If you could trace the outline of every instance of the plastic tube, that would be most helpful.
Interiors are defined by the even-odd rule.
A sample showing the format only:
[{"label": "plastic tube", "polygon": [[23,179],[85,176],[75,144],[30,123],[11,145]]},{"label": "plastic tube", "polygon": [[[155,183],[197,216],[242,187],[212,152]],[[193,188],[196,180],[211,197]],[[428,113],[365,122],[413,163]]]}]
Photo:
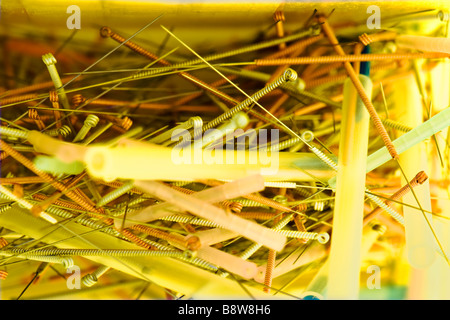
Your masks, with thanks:
[{"label": "plastic tube", "polygon": [[[372,222],[363,228],[363,235],[361,247],[361,256],[363,260],[368,254],[371,248],[381,234],[382,235],[386,231],[386,227],[377,223]],[[326,290],[328,283],[328,276],[330,271],[329,264],[329,259],[327,259],[316,274],[311,282],[307,285],[306,291],[316,292],[322,295],[326,295]]]},{"label": "plastic tube", "polygon": [[237,233],[226,229],[218,228],[212,228],[214,229],[203,230],[199,231],[194,234],[194,236],[198,237],[200,244],[201,248],[204,247],[225,241],[239,236]]},{"label": "plastic tube", "polygon": [[[430,266],[436,257],[435,244],[436,242],[427,221],[432,222],[432,214],[417,210],[418,204],[413,193],[409,192],[401,201],[407,205],[403,205],[403,211],[405,230],[405,244],[409,263],[416,268],[425,268]],[[414,78],[412,77],[396,83],[396,90],[394,93],[394,103],[403,113],[405,118],[401,121],[410,127],[416,127],[422,123],[423,115],[423,108],[421,96]],[[405,173],[409,179],[415,176],[418,172],[422,171],[429,172],[428,168],[427,159],[428,154],[424,143],[420,143],[400,154],[400,162]],[[431,203],[429,179],[422,184],[414,188],[414,192],[422,208],[426,211],[432,212]],[[402,176],[402,186],[408,182]],[[403,108],[406,104],[408,108]],[[427,220],[423,216],[427,215]]]},{"label": "plastic tube", "polygon": [[[398,153],[400,154],[440,131],[446,128],[450,125],[450,108],[447,108],[442,111],[403,135],[393,141],[393,143]],[[392,159],[386,147],[382,147],[368,157],[367,166],[367,173],[382,165]]]},{"label": "plastic tube", "polygon": [[[237,299],[248,298],[241,286],[232,280],[223,278],[212,273],[175,259],[166,257],[136,257],[130,258],[103,256],[85,257],[95,262],[106,265],[131,275],[154,283],[162,287],[191,296],[196,299],[222,299],[226,297]],[[68,222],[62,229],[60,225],[53,225],[41,219],[32,216],[23,209],[15,205],[13,208],[0,214],[0,225],[19,234],[24,234],[32,238],[39,239],[45,236],[46,243],[51,243],[60,248],[78,248],[93,249],[98,248],[135,249],[139,248],[134,244],[106,234],[92,233],[90,228],[82,226],[73,222]],[[245,286],[251,295],[260,298],[270,298],[260,290]],[[83,236],[74,237],[74,234]]]},{"label": "plastic tube", "polygon": [[212,221],[225,228],[238,233],[244,237],[259,243],[273,250],[280,251],[284,248],[286,241],[286,237],[256,223],[251,221],[246,220],[235,215],[227,212],[215,206],[194,198],[172,189],[160,183],[152,181],[142,181],[138,180],[134,182],[138,188],[163,200],[178,206],[180,209],[188,211],[198,216]]},{"label": "plastic tube", "polygon": [[423,36],[413,35],[401,35],[396,37],[396,42],[399,47],[429,52],[433,52],[450,53],[450,38],[436,37]]},{"label": "plastic tube", "polygon": [[[330,255],[329,259],[330,265],[328,299],[348,299],[353,300],[358,298],[359,290],[359,277],[361,262],[361,247],[363,224],[365,188],[366,165],[369,131],[369,122],[370,118],[351,81],[347,79],[344,84],[344,99],[343,103],[339,159],[337,178],[336,192]],[[371,97],[372,83],[369,77],[362,75],[358,75],[369,98]]]},{"label": "plastic tube", "polygon": [[114,148],[102,147],[89,147],[85,154],[84,161],[90,176],[106,180],[123,179],[137,180],[192,181],[200,179],[234,180],[244,176],[255,174],[262,174],[266,180],[277,181],[292,181],[296,180],[309,181],[319,178],[331,178],[331,170],[319,161],[312,155],[306,153],[300,154],[286,152],[282,153],[266,151],[259,152],[253,151],[216,150],[185,148],[175,149],[149,144],[145,147],[143,142],[140,146],[132,146],[126,147],[118,146]]},{"label": "plastic tube", "polygon": [[80,174],[85,168],[84,163],[79,161],[74,161],[70,163],[64,162],[55,157],[52,157],[39,155],[34,158],[33,162],[36,167],[41,170],[45,172],[51,173],[55,175],[60,174],[68,174],[73,175]]},{"label": "plastic tube", "polygon": [[28,140],[33,146],[36,151],[42,153],[55,156],[60,160],[67,163],[71,163],[75,161],[84,161],[84,155],[87,149],[86,147],[79,145],[62,141],[51,137],[45,134],[33,130],[29,132],[28,136]]},{"label": "plastic tube", "polygon": [[[291,254],[287,257],[283,257],[276,260],[274,269],[272,274],[274,279],[291,271],[314,261],[321,259],[325,257],[327,253],[327,249],[322,245],[317,243],[313,243],[304,253]],[[266,264],[265,264],[258,267],[258,271],[254,278],[254,280],[258,282],[263,283],[265,278]]]},{"label": "plastic tube", "polygon": [[[207,261],[230,272],[239,276],[245,279],[252,279],[256,274],[257,270],[257,266],[255,263],[247,261],[239,257],[217,249],[210,247],[206,246],[199,249],[195,252],[197,257]],[[186,249],[174,243],[170,243],[173,245],[185,250]]]},{"label": "plastic tube", "polygon": [[[251,175],[253,176],[246,177],[215,187],[210,188],[193,194],[190,196],[196,199],[204,201],[208,203],[217,203],[226,200],[235,198],[255,192],[261,191],[265,188],[263,179],[261,175]],[[167,202],[147,207],[141,211],[133,212],[127,215],[128,220],[124,224],[125,227],[129,227],[139,222],[149,222],[173,214],[173,210],[177,209],[170,203]],[[115,220],[115,226],[120,227],[123,221]]]}]

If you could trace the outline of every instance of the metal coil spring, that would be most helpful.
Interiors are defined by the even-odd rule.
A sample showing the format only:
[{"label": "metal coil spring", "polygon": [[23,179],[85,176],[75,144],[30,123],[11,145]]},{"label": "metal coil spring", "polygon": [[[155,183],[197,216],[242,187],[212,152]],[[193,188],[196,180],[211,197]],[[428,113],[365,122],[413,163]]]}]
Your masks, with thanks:
[{"label": "metal coil spring", "polygon": [[312,197],[312,195],[311,191],[307,189],[302,187],[299,187],[293,190],[296,194],[297,194],[305,198],[309,198],[311,195]]},{"label": "metal coil spring", "polygon": [[[237,49],[210,55],[203,57],[204,60],[209,61],[219,60],[220,59],[245,53],[254,51],[269,47],[278,45],[282,43],[288,42],[309,36],[316,35],[320,34],[320,29],[314,26],[304,31],[288,36],[250,45]],[[177,68],[190,66],[196,64],[203,63],[203,59],[194,59],[192,60],[172,65]]]},{"label": "metal coil spring", "polygon": [[2,248],[8,245],[8,242],[5,238],[1,237],[0,238],[0,248]]},{"label": "metal coil spring", "polygon": [[46,262],[60,264],[62,264],[65,269],[70,268],[74,266],[74,262],[72,258],[70,257],[49,256],[45,256],[28,254],[23,254],[25,255],[20,255],[17,257],[22,258],[29,260],[32,260]]},{"label": "metal coil spring", "polygon": [[412,130],[412,128],[396,121],[395,121],[388,119],[382,119],[383,124],[393,129],[400,130],[398,131],[404,132],[408,132]]},{"label": "metal coil spring", "polygon": [[247,199],[239,199],[235,200],[229,200],[231,201],[239,203],[244,207],[263,207],[267,208],[268,206],[256,201]]},{"label": "metal coil spring", "polygon": [[28,110],[28,117],[31,119],[36,120],[40,120],[40,117],[36,109],[31,108],[29,109]]},{"label": "metal coil spring", "polygon": [[141,247],[142,247],[148,250],[153,250],[157,249],[140,237],[136,235],[129,230],[125,229],[124,229],[120,231],[122,234],[124,236],[130,241]]},{"label": "metal coil spring", "polygon": [[[141,256],[164,257],[178,257],[186,255],[184,252],[177,250],[169,249],[171,250],[145,250],[137,249],[139,250],[129,249],[64,249],[60,248],[42,249],[33,250],[29,255],[26,249],[21,249],[15,248],[7,251],[21,256],[46,257],[77,256],[103,256],[132,257]],[[69,257],[63,257],[66,258],[71,258]]]},{"label": "metal coil spring", "polygon": [[176,258],[186,262],[187,262],[193,265],[204,269],[209,271],[216,272],[220,269],[215,265],[207,261],[197,257],[193,257],[189,258],[184,256],[181,257],[178,257]]},{"label": "metal coil spring", "polygon": [[42,132],[50,136],[56,136],[60,135],[65,138],[65,137],[69,136],[72,132],[71,128],[69,126],[65,125],[63,125],[63,126],[59,128],[46,131]]},{"label": "metal coil spring", "polygon": [[99,278],[103,275],[109,270],[110,270],[110,267],[102,265],[96,270],[92,273],[90,274],[88,274],[82,277],[81,281],[86,287],[90,287],[96,284],[97,283]]},{"label": "metal coil spring", "polygon": [[0,126],[0,133],[1,135],[5,135],[11,137],[13,137],[23,139],[27,139],[28,137],[28,132],[23,130],[13,128],[2,126]]},{"label": "metal coil spring", "polygon": [[392,218],[393,218],[402,225],[404,225],[404,220],[403,216],[394,209],[385,203],[383,200],[372,194],[371,194],[369,190],[366,190],[366,193],[367,197],[377,204],[380,207],[388,213],[390,214]]},{"label": "metal coil spring", "polygon": [[305,232],[292,230],[278,230],[278,232],[288,237],[302,239],[315,240],[322,244],[324,244],[328,242],[330,237],[328,233],[327,233]]},{"label": "metal coil spring", "polygon": [[310,149],[316,156],[331,168],[336,171],[338,170],[338,167],[336,163],[322,152],[318,149],[316,147],[312,146]]},{"label": "metal coil spring", "polygon": [[61,191],[66,192],[66,196],[70,198],[74,201],[82,206],[88,211],[102,213],[102,210],[97,209],[92,206],[80,196],[71,190],[67,190],[66,186],[62,183],[53,179],[54,178],[36,167],[33,162],[15,150],[7,144],[0,140],[0,144],[3,149],[15,159],[21,163],[42,178],[47,182],[51,184],[56,188]]},{"label": "metal coil spring", "polygon": [[95,115],[91,114],[87,116],[84,122],[84,124],[85,126],[94,127],[98,124],[99,120],[99,117]]},{"label": "metal coil spring", "polygon": [[[190,125],[190,128],[193,128],[193,133],[192,133],[194,141],[200,138],[203,132],[202,127],[203,129],[203,121],[201,117],[193,117],[188,120]],[[182,140],[173,147],[176,148],[181,148],[185,146],[192,141],[188,141]]]},{"label": "metal coil spring", "polygon": [[42,55],[42,59],[44,63],[48,66],[51,65],[56,64],[57,62],[56,58],[51,53],[47,53],[47,54]]},{"label": "metal coil spring", "polygon": [[316,201],[318,202],[314,202],[313,205],[314,210],[319,211],[324,211],[325,207],[328,203],[328,201]]},{"label": "metal coil spring", "polygon": [[7,211],[7,210],[11,209],[12,205],[10,204],[6,205],[4,205],[0,207],[0,214]]},{"label": "metal coil spring", "polygon": [[265,95],[277,88],[283,84],[290,81],[295,81],[297,78],[297,73],[291,69],[286,69],[284,73],[273,82],[268,85],[262,89],[258,91],[249,98],[246,99],[228,111],[211,121],[206,124],[203,128],[203,132],[215,127],[235,114],[241,111],[260,99]]},{"label": "metal coil spring", "polygon": [[3,106],[10,104],[12,104],[26,101],[30,100],[34,100],[38,99],[38,95],[34,93],[30,93],[32,94],[28,94],[11,97],[0,99],[0,105]]},{"label": "metal coil spring", "polygon": [[101,207],[107,204],[121,196],[131,190],[134,186],[134,181],[129,181],[113,191],[109,193],[103,197],[98,201],[96,205],[97,207]]},{"label": "metal coil spring", "polygon": [[160,218],[160,220],[176,222],[185,223],[189,223],[189,224],[215,228],[215,227],[219,227],[221,226],[217,224],[206,219],[199,218],[193,217],[189,217],[178,215],[171,215],[164,217]]},{"label": "metal coil spring", "polygon": [[86,101],[86,98],[84,97],[80,94],[77,94],[73,96],[71,101],[72,101],[73,106],[76,107],[77,107]]},{"label": "metal coil spring", "polygon": [[8,274],[8,272],[4,270],[0,270],[0,280],[5,280],[7,278]]},{"label": "metal coil spring", "polygon": [[[257,251],[262,247],[262,244],[256,243],[254,243],[246,249],[241,253],[239,255],[242,259],[246,260],[249,258]],[[271,229],[274,230],[279,230],[288,224],[290,220],[291,220],[293,215],[291,214],[285,217],[275,224]]]},{"label": "metal coil spring", "polygon": [[224,208],[229,208],[232,212],[236,213],[240,213],[242,210],[244,206],[243,204],[239,202],[235,202],[227,200],[225,200],[220,203]]},{"label": "metal coil spring", "polygon": [[81,281],[83,285],[87,287],[91,287],[95,285],[98,281],[97,277],[92,275],[93,274],[86,274],[86,275],[82,277]]},{"label": "metal coil spring", "polygon": [[128,117],[126,116],[122,118],[120,122],[121,123],[121,127],[126,130],[128,131],[131,127],[133,125],[133,121]]},{"label": "metal coil spring", "polygon": [[159,58],[155,55],[142,48],[136,44],[130,41],[128,41],[124,38],[111,30],[111,28],[105,26],[100,29],[100,35],[103,37],[109,37],[116,41],[120,43],[124,43],[124,45],[128,47],[134,51],[152,60],[158,60]]},{"label": "metal coil spring", "polygon": [[450,20],[450,16],[449,12],[443,11],[439,11],[438,14],[438,18],[439,18],[441,22],[448,22]]}]

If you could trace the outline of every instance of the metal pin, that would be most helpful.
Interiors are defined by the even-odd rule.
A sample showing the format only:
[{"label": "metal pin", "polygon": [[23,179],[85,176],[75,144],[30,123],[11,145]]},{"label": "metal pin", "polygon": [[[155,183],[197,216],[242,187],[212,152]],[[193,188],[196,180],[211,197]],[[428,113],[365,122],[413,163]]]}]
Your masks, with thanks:
[{"label": "metal pin", "polygon": [[99,118],[98,116],[91,114],[87,116],[82,127],[77,134],[73,140],[73,142],[78,142],[84,139],[89,132],[91,128],[95,127],[98,124]]},{"label": "metal pin", "polygon": [[70,109],[70,105],[66,94],[60,77],[55,65],[57,62],[56,58],[51,53],[47,53],[42,56],[42,60],[46,65],[48,69],[51,78],[54,84],[56,90],[58,94],[59,100],[62,104],[62,106],[66,109]]}]

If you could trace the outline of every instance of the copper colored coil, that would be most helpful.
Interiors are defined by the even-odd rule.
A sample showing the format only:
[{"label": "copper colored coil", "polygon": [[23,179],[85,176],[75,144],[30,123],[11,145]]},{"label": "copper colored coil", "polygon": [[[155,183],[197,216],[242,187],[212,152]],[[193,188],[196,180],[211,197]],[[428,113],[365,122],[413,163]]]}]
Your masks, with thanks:
[{"label": "copper colored coil", "polygon": [[[298,231],[303,232],[307,232],[307,231],[300,216],[298,215],[294,215],[293,219]],[[296,239],[301,243],[307,243],[308,241],[308,239],[304,238],[300,239]]]},{"label": "copper colored coil", "polygon": [[348,77],[348,75],[346,74],[336,74],[338,75],[333,75],[325,77],[314,79],[308,80],[305,84],[305,89],[309,89],[315,87],[328,83],[334,83],[341,82],[345,81]]},{"label": "copper colored coil", "polygon": [[[253,194],[249,194],[242,197],[259,203],[272,208],[278,210],[282,212],[290,212],[294,211],[291,208],[287,207],[276,201],[265,197]],[[204,184],[212,186],[217,186],[222,184],[224,183],[220,181],[210,180],[202,180],[201,182]]]},{"label": "copper colored coil", "polygon": [[[276,23],[275,25],[276,27],[277,36],[280,38],[284,37],[285,34],[284,29],[283,22],[285,21],[285,17],[283,12],[278,10],[274,13],[273,18]],[[286,43],[283,43],[279,44],[279,49],[282,50],[286,48]]]},{"label": "copper colored coil", "polygon": [[250,194],[242,197],[251,200],[280,211],[283,212],[290,212],[294,211],[290,208],[281,204],[278,202],[261,196]]},{"label": "copper colored coil", "polygon": [[242,212],[241,211],[243,207],[243,205],[242,203],[226,200],[225,200],[220,203],[223,207],[228,208],[233,212],[236,213]]},{"label": "copper colored coil", "polygon": [[31,119],[33,119],[40,131],[45,130],[46,127],[44,123],[40,117],[36,109],[34,109],[30,108],[29,110],[28,108],[28,117]]},{"label": "copper colored coil", "polygon": [[[359,43],[356,43],[354,47],[354,51],[353,54],[356,55],[360,55],[362,52],[364,48],[364,45],[358,42]],[[360,72],[360,62],[355,62],[354,61],[353,66],[355,73],[359,74]]]},{"label": "copper colored coil", "polygon": [[[395,147],[392,142],[376,110],[371,101],[367,95],[363,86],[361,82],[350,63],[347,59],[344,61],[344,66],[360,98],[364,104],[377,131],[390,154],[393,159],[397,160],[399,157]],[[322,29],[328,38],[338,56],[342,57],[345,56],[345,52],[340,45],[332,29],[325,18],[322,16],[318,18],[318,22],[321,23]],[[361,56],[368,56],[374,54],[364,54]]]},{"label": "copper colored coil", "polygon": [[138,245],[139,246],[144,248],[148,250],[157,250],[159,249],[149,244],[136,235],[134,234],[130,231],[126,229],[124,229],[120,231],[123,236],[132,242]]},{"label": "copper colored coil", "polygon": [[397,37],[397,33],[388,31],[386,32],[382,32],[371,34],[369,35],[365,33],[359,36],[359,39],[362,44],[366,46],[374,42],[385,41],[393,40]]},{"label": "copper colored coil", "polygon": [[72,95],[71,101],[74,107],[77,107],[86,101],[86,97],[85,99],[81,94],[77,94],[73,96]]},{"label": "copper colored coil", "polygon": [[306,203],[300,203],[302,204],[298,204],[295,209],[296,211],[304,213],[308,208],[308,204]]},{"label": "copper colored coil", "polygon": [[[291,53],[301,48],[306,47],[322,39],[324,36],[323,34],[319,34],[319,35],[300,40],[292,44],[285,49],[284,50],[280,50],[276,52],[265,57],[265,59],[274,59]],[[236,75],[227,76],[227,79],[222,78],[209,84],[213,87],[219,87],[228,83],[228,81],[233,81],[239,77]],[[184,97],[175,102],[174,105],[182,105],[187,103],[202,95],[202,93],[194,93],[194,94]],[[243,66],[243,70],[254,70],[260,67],[259,66],[253,65],[249,65],[244,67]]]},{"label": "copper colored coil", "polygon": [[122,128],[122,129],[129,130],[133,123],[133,121],[129,118],[125,116],[124,118],[120,118],[110,115],[104,114],[100,114],[99,117],[104,119]]},{"label": "copper colored coil", "polygon": [[[117,181],[105,182],[107,181],[95,181],[97,182],[110,187],[117,188],[121,187],[125,184],[123,182]],[[133,188],[128,191],[130,193],[138,194],[142,195],[143,193],[142,191],[137,188]]]},{"label": "copper colored coil", "polygon": [[[345,73],[342,73],[334,75],[313,79],[306,81],[305,86],[306,90],[307,89],[331,82],[343,82],[349,76]],[[371,71],[374,72],[387,69],[393,69],[398,66],[398,62],[396,61],[390,61],[390,62],[378,64],[371,67]],[[389,82],[389,78],[386,78],[379,81],[385,82]]]},{"label": "copper colored coil", "polygon": [[340,62],[338,62],[334,63],[328,64],[324,66],[318,67],[317,71],[313,72],[302,78],[307,82],[306,80],[312,81],[311,80],[323,75],[327,75],[328,74],[332,71],[337,69],[342,66],[342,63]]},{"label": "copper colored coil", "polygon": [[176,243],[188,248],[190,250],[196,250],[200,247],[199,238],[195,236],[188,237],[188,241],[183,237],[179,235],[175,234],[171,234],[157,229],[137,224],[130,227],[133,229],[144,233],[151,236],[171,242]]},{"label": "copper colored coil", "polygon": [[335,55],[331,56],[309,57],[274,59],[255,59],[255,65],[262,66],[273,66],[289,64],[290,65],[318,64],[322,64],[340,62],[353,62],[372,61],[395,60],[403,60],[426,59],[432,59],[445,58],[449,57],[449,54],[436,52],[426,52],[422,53],[410,53],[378,54],[374,53],[357,55]]},{"label": "copper colored coil", "polygon": [[[320,67],[320,65],[312,64],[306,66],[301,74],[301,78],[303,79],[307,79],[309,78],[311,73],[312,73]],[[328,46],[319,46],[315,48],[314,49],[309,55],[311,57],[323,56],[330,49],[326,47]],[[323,35],[323,33],[320,34]]]},{"label": "copper colored coil", "polygon": [[258,112],[252,109],[250,111],[249,109],[249,114],[250,114],[259,120],[265,123],[271,123],[272,127],[279,130],[283,131],[286,129],[284,128],[276,122],[270,118],[265,117],[265,116]]},{"label": "copper colored coil", "polygon": [[[128,41],[124,38],[118,34],[112,31],[111,28],[107,27],[102,27],[100,30],[100,35],[103,37],[109,37],[114,40],[120,43],[141,55],[150,59],[151,60],[157,60],[160,58],[159,57],[153,54],[136,44],[131,41]],[[171,64],[166,61],[162,59],[158,61],[159,63],[166,66]]]},{"label": "copper colored coil", "polygon": [[[141,103],[109,99],[97,99],[89,102],[89,105],[94,106],[118,106],[130,108],[137,108],[141,110],[161,111],[182,112],[193,112],[200,113],[204,112],[209,113],[216,113],[221,110],[219,107],[211,105],[178,105],[174,106],[174,104],[147,103]],[[77,101],[82,101],[75,98],[76,103]],[[78,105],[74,104],[75,108]],[[74,102],[74,100],[71,101]]]},{"label": "copper colored coil", "polygon": [[[58,199],[53,202],[53,204],[59,206],[63,207],[67,209],[71,209],[81,211],[85,211],[85,209],[81,206],[75,203],[70,202],[65,200],[62,200]],[[33,197],[36,200],[44,201],[49,198],[48,196],[40,194],[33,194],[32,198]]]},{"label": "copper colored coil", "polygon": [[248,211],[250,212],[240,212],[235,214],[246,219],[266,220],[272,219],[278,215],[278,213],[272,212],[252,212]]},{"label": "copper colored coil", "polygon": [[36,109],[29,109],[28,112],[28,117],[34,120],[40,120],[39,115]]},{"label": "copper colored coil", "polygon": [[60,111],[57,111],[57,109],[60,109],[58,93],[57,95],[56,91],[53,90],[49,92],[49,99],[52,104],[52,105],[55,110],[54,112],[53,110],[54,118],[54,119],[56,123],[56,128],[59,129],[62,127],[61,120],[62,116],[63,117]]},{"label": "copper colored coil", "polygon": [[45,181],[44,179],[38,176],[31,176],[29,177],[22,177],[4,178],[0,178],[0,184],[4,185],[19,184],[29,184],[40,183],[44,183]]},{"label": "copper colored coil", "polygon": [[[33,41],[29,39],[24,40],[16,38],[11,38],[6,41],[6,50],[9,52],[15,52],[23,55],[24,56],[30,56],[35,57],[41,59],[42,55],[50,52],[54,52],[55,48],[49,44],[44,44],[37,41]],[[90,58],[85,56],[84,54],[81,54],[77,51],[64,49],[64,54],[58,55],[58,63],[69,65],[73,65],[74,61],[82,63],[84,65],[90,65],[94,62]]]},{"label": "copper colored coil", "polygon": [[7,278],[8,274],[8,272],[3,270],[0,270],[0,280],[5,280]]},{"label": "copper colored coil", "polygon": [[[428,178],[428,177],[425,172],[421,171],[409,182],[409,185],[407,184],[401,188],[390,197],[389,199],[384,202],[389,206],[393,204],[393,202],[399,200],[409,192],[411,191],[410,186],[413,188],[417,187],[419,185],[424,183]],[[374,210],[364,217],[364,225],[366,225],[372,220],[378,216],[384,210],[379,207],[378,207],[374,209]]]},{"label": "copper colored coil", "polygon": [[0,160],[3,160],[5,159],[10,155],[3,151],[1,152],[0,153]]},{"label": "copper colored coil", "polygon": [[270,293],[270,288],[272,284],[274,267],[275,267],[276,257],[276,251],[272,249],[270,249],[268,255],[265,273],[264,284],[265,286],[263,290],[267,293]]},{"label": "copper colored coil", "polygon": [[29,94],[21,95],[18,96],[8,97],[0,99],[0,105],[3,106],[10,104],[18,103],[21,102],[25,102],[31,100],[35,100],[39,99],[38,94],[32,93]]},{"label": "copper colored coil", "polygon": [[[234,212],[239,212],[242,210],[243,206],[242,204],[232,201],[224,200],[225,201],[221,201],[220,203],[223,207],[231,209]],[[195,191],[181,187],[173,185],[168,185],[172,188],[176,190],[184,193],[189,195],[195,193]]]},{"label": "copper colored coil", "polygon": [[122,128],[128,131],[131,127],[133,125],[133,121],[128,117],[127,118],[126,116],[122,118],[121,125]]},{"label": "copper colored coil", "polygon": [[[20,95],[28,92],[32,92],[50,88],[54,87],[54,85],[53,81],[47,81],[45,82],[37,83],[35,84],[20,88],[12,89],[5,92],[4,92],[3,96]],[[66,83],[72,79],[74,77],[70,76],[68,77],[62,78],[61,80],[63,84]],[[79,81],[81,77],[78,77],[75,81]]]},{"label": "copper colored coil", "polygon": [[[114,32],[108,27],[103,27],[100,32],[102,36],[111,38],[119,43],[123,44],[127,47],[141,55],[150,59],[151,60],[156,60],[160,64],[164,66],[169,66],[172,64],[165,60],[162,59],[131,41],[127,41],[126,39]],[[186,72],[179,72],[178,75],[188,80],[194,84],[202,89],[206,89],[207,90],[221,99],[226,102],[232,104],[236,104],[237,102],[235,99],[220,91],[216,88],[210,85],[190,74]]]},{"label": "copper colored coil", "polygon": [[0,238],[0,248],[2,248],[8,245],[9,244],[7,240],[5,238],[1,237]]},{"label": "copper colored coil", "polygon": [[[302,108],[294,112],[294,115],[297,116],[311,113],[326,107],[328,106],[324,103],[320,102],[317,102],[310,105],[302,107]],[[339,102],[343,100],[343,96],[342,94],[338,94],[338,95],[331,97],[331,101],[332,100],[336,102]]]},{"label": "copper colored coil", "polygon": [[[273,275],[273,271],[274,271],[277,253],[276,250],[270,249],[268,255],[265,273],[264,283],[265,287],[264,287],[263,291],[267,293],[270,293],[270,288],[272,285]],[[278,224],[282,218],[278,215],[274,218],[274,225]]]},{"label": "copper colored coil", "polygon": [[33,162],[12,148],[6,143],[0,139],[0,148],[9,154],[27,168],[32,171],[36,174],[41,177],[47,182],[63,193],[72,200],[80,205],[85,209],[90,212],[102,213],[103,211],[96,208],[92,206],[86,202],[80,197],[72,191],[68,190],[66,186],[58,181],[55,181],[51,176],[37,168],[36,167]]}]

